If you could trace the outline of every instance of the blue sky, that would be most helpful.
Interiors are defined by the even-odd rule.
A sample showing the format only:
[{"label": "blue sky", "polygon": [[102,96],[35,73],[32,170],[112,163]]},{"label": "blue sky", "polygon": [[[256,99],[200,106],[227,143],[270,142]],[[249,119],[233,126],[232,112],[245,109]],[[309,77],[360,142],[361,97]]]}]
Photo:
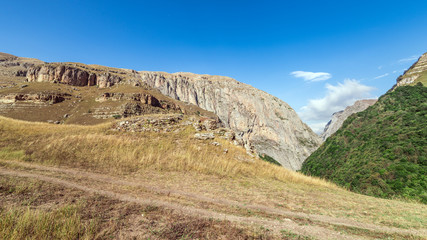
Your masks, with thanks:
[{"label": "blue sky", "polygon": [[171,1],[5,1],[0,4],[0,51],[20,56],[39,58],[48,62],[71,61],[141,70],[175,72],[180,71],[229,76],[279,97],[291,105],[313,129],[320,129],[332,112],[352,103],[355,99],[380,96],[393,86],[396,78],[415,61],[418,56],[427,51],[427,1],[341,1]]}]

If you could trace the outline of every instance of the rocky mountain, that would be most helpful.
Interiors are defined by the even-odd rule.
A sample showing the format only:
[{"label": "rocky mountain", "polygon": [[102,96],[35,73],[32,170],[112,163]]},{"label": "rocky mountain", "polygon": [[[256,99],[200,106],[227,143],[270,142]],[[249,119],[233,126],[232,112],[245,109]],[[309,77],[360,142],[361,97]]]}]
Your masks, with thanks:
[{"label": "rocky mountain", "polygon": [[353,105],[347,107],[343,110],[338,112],[336,112],[332,115],[332,119],[328,122],[324,129],[323,133],[321,135],[322,140],[324,141],[338,130],[342,125],[345,120],[351,115],[355,113],[363,111],[370,106],[371,106],[378,100],[374,99],[368,99],[364,100],[360,100],[356,101]]},{"label": "rocky mountain", "polygon": [[325,143],[310,156],[304,163],[302,169],[303,173],[328,179],[353,191],[369,195],[388,198],[397,197],[417,200],[427,204],[427,123],[426,119],[427,113],[427,88],[423,85],[422,80],[427,71],[424,67],[426,53],[406,73],[397,79],[397,85],[385,94],[379,98],[377,102],[365,110],[349,116],[335,134],[326,139]]},{"label": "rocky mountain", "polygon": [[[199,115],[204,118],[218,120],[217,116],[194,105],[184,103],[166,96],[147,86],[137,86],[126,84],[115,84],[119,82],[124,83],[126,79],[132,76],[136,71],[117,69],[73,63],[47,63],[37,60],[16,57],[8,54],[2,54],[0,60],[0,115],[13,118],[31,121],[51,122],[65,124],[95,124],[119,118],[151,114],[172,114]],[[106,87],[114,85],[114,88]]]},{"label": "rocky mountain", "polygon": [[396,85],[391,89],[394,89],[400,86],[410,85],[414,85],[418,82],[421,82],[425,87],[427,84],[427,53],[424,53],[408,70],[404,72],[404,74],[398,77]]},{"label": "rocky mountain", "polygon": [[[98,117],[98,119],[111,118],[118,115],[125,116],[129,113],[145,114],[144,105],[148,103],[148,96],[154,96],[160,104],[150,105],[150,112],[161,111],[185,111],[190,108],[198,114],[210,112],[216,115],[223,126],[232,129],[236,134],[236,139],[243,143],[248,153],[255,153],[269,156],[275,159],[284,167],[295,170],[300,170],[303,161],[321,144],[321,139],[305,124],[301,121],[293,109],[286,103],[275,97],[248,85],[227,77],[184,73],[147,72],[113,68],[96,65],[88,65],[77,63],[44,63],[40,61],[34,64],[25,66],[24,72],[28,83],[34,84],[57,83],[49,86],[73,86],[76,90],[70,89],[66,91],[79,91],[84,90],[88,94],[92,94],[88,102],[95,104],[83,116],[88,123],[91,117]],[[118,95],[121,100],[134,101],[125,105],[104,106],[107,102],[113,105],[114,101],[100,101],[104,99],[117,99]],[[15,82],[10,84],[16,87],[3,92],[10,97],[17,92],[18,87]],[[5,55],[3,64],[19,59],[14,56]],[[29,88],[19,89],[19,93],[28,92]],[[76,95],[66,92],[72,96],[69,100]],[[93,89],[98,89],[96,94]],[[142,91],[143,95],[137,95]],[[194,110],[198,107],[202,110]],[[128,89],[132,89],[131,94]],[[80,100],[77,95],[76,100]]]},{"label": "rocky mountain", "polygon": [[227,77],[191,74],[192,73],[179,73],[171,74],[156,72],[139,72],[142,82],[157,89],[162,93],[178,100],[191,103],[216,114],[225,126],[235,130],[244,142],[247,149],[254,148],[258,154],[266,154],[272,157],[285,167],[295,170],[299,170],[303,162],[319,145],[321,141],[317,135],[305,124],[301,121],[294,110],[285,102],[269,94],[248,85]]}]

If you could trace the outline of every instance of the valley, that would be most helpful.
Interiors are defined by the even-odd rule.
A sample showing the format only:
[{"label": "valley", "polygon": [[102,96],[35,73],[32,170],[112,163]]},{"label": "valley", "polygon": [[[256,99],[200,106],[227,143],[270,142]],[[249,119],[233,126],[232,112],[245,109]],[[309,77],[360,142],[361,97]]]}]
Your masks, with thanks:
[{"label": "valley", "polygon": [[345,188],[318,177],[309,177],[297,171],[311,152],[328,144],[341,130],[337,131],[321,145],[321,138],[299,119],[294,110],[284,102],[266,93],[227,77],[182,73],[142,72],[75,63],[50,63],[2,54],[0,65],[0,235],[8,239],[23,239],[30,235],[34,239],[206,239],[426,239],[426,205],[417,200],[402,198],[382,199],[351,192]]},{"label": "valley", "polygon": [[[336,239],[373,239],[378,238],[409,239],[421,239],[425,234],[425,205],[370,197],[349,192],[323,180],[311,178],[256,159],[238,160],[246,156],[245,150],[230,144],[227,156],[216,146],[200,141],[195,146],[191,134],[179,133],[180,147],[172,146],[178,139],[167,134],[139,133],[104,133],[107,125],[95,126],[52,125],[47,123],[37,124],[1,118],[2,139],[16,143],[12,145],[2,142],[0,175],[2,179],[2,214],[7,214],[8,209],[15,209],[17,218],[27,210],[36,215],[54,212],[58,209],[69,208],[82,219],[81,223],[92,231],[81,231],[94,238],[138,236],[142,238],[178,239],[183,237],[194,238],[212,238],[238,236],[242,238],[263,239],[322,239],[332,237]],[[155,135],[159,140],[149,142]],[[119,157],[114,157],[114,152],[121,153]],[[93,209],[88,212],[81,209]],[[196,131],[190,128],[189,133]]]}]

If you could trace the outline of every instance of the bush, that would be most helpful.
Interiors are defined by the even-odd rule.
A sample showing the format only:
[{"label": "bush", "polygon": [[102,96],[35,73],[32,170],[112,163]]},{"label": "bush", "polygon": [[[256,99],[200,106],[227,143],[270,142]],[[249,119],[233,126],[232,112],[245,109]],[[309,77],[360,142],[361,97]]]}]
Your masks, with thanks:
[{"label": "bush", "polygon": [[343,123],[342,127],[305,161],[301,171],[306,174],[326,178],[353,191],[369,195],[388,198],[399,197],[417,200],[427,204],[427,164],[426,160],[427,132],[427,106],[426,102],[427,96],[427,89],[419,85],[398,87],[393,91],[381,96],[376,104],[362,112],[352,115]]}]

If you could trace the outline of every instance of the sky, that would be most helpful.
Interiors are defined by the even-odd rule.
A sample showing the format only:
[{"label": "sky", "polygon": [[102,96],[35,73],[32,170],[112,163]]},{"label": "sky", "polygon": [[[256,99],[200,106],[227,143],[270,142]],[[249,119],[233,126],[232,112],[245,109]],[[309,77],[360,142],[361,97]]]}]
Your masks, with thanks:
[{"label": "sky", "polygon": [[228,76],[267,92],[287,102],[314,131],[320,132],[331,117],[332,113],[343,109],[358,99],[379,97],[392,87],[399,75],[413,64],[422,53],[427,52],[427,0],[399,1],[364,1],[311,1],[307,0],[295,1],[209,1],[168,1],[164,0],[150,1],[42,1],[3,1],[0,5],[0,51],[24,57],[36,58],[49,62],[78,62],[147,71],[186,72]]}]

